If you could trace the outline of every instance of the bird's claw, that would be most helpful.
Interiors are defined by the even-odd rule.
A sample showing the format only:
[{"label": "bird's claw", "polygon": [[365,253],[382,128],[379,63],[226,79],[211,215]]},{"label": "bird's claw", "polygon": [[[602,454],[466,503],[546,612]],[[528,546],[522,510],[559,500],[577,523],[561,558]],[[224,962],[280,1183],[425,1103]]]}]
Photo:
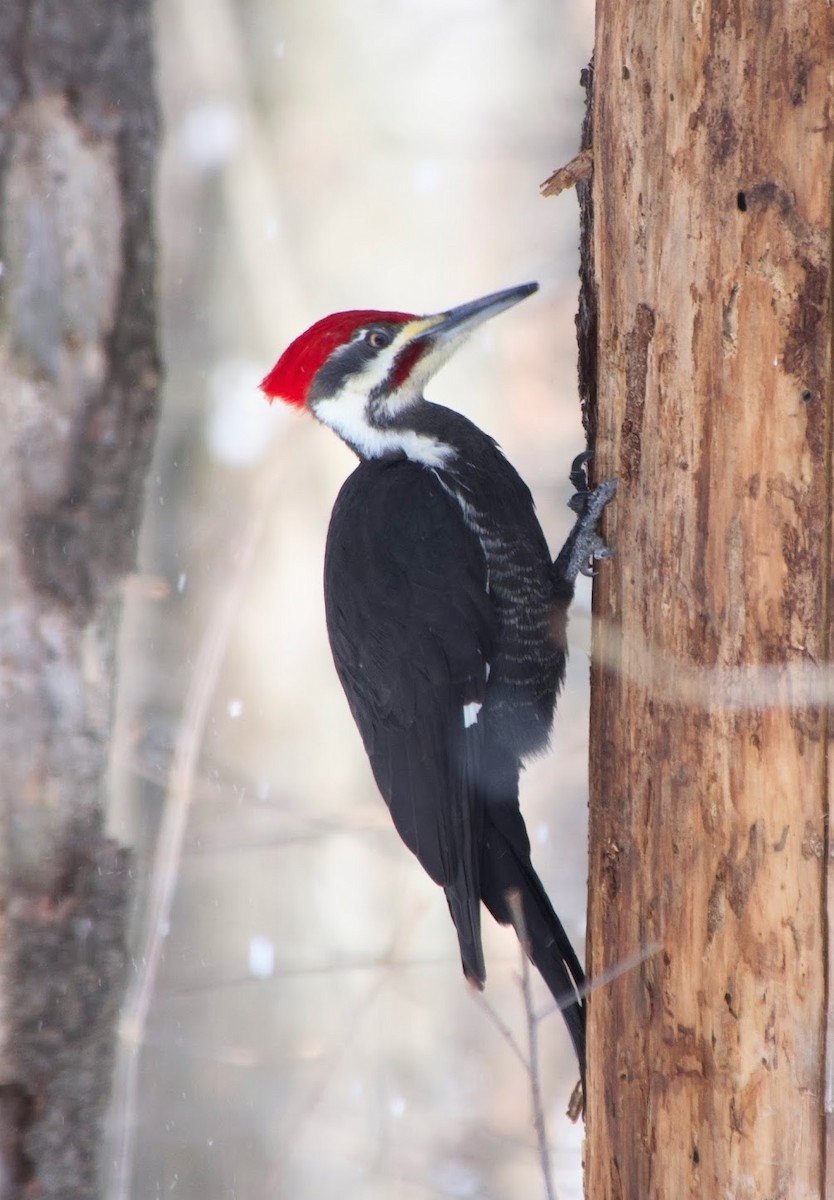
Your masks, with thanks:
[{"label": "bird's claw", "polygon": [[570,481],[577,490],[568,502],[569,507],[578,515],[573,531],[555,564],[557,572],[573,583],[578,573],[594,578],[593,563],[598,560],[612,557],[614,552],[606,544],[595,529],[603,510],[616,493],[617,483],[616,479],[608,479],[590,489],[585,465],[593,458],[593,452],[587,451],[575,457],[571,467]]},{"label": "bird's claw", "polygon": [[[586,450],[575,457],[572,463],[569,478],[570,483],[580,495],[588,493],[589,489],[588,475],[585,466],[594,458],[594,451]],[[572,500],[569,505],[576,510]]]},{"label": "bird's claw", "polygon": [[599,573],[593,569],[592,563],[601,559],[605,559],[614,557],[614,552],[597,534],[593,534],[586,546],[588,557],[586,562],[580,564],[578,568],[579,572],[586,577],[593,578]]}]

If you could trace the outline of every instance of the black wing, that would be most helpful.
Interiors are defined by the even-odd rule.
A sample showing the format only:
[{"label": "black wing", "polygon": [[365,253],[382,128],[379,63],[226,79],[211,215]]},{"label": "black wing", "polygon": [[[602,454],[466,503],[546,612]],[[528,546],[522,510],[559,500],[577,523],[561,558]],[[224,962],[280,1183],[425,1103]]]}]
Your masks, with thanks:
[{"label": "black wing", "polygon": [[480,984],[485,976],[480,937],[480,876],[482,814],[476,786],[480,757],[481,733],[476,720],[465,726],[464,705],[483,703],[496,619],[489,596],[486,562],[478,538],[466,527],[460,507],[429,470],[406,460],[363,462],[347,480],[335,505],[329,529],[325,562],[325,596],[328,631],[335,664],[381,791],[400,835],[431,877],[444,887],[458,932],[466,973]]}]

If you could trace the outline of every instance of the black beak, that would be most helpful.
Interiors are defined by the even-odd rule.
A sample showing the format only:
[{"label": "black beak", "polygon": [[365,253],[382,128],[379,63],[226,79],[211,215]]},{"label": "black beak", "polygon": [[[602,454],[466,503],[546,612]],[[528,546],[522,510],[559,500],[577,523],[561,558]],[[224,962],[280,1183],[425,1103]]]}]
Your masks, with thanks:
[{"label": "black beak", "polygon": [[427,327],[417,334],[415,338],[438,337],[445,341],[447,337],[469,331],[484,321],[523,300],[538,290],[538,283],[531,282],[485,296],[456,307],[433,318],[427,318]]}]

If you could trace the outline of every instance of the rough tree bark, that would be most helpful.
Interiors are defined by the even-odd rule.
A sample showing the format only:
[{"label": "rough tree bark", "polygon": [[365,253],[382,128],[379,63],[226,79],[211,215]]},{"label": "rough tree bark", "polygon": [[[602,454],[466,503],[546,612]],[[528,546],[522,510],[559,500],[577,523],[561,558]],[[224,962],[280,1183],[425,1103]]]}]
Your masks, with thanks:
[{"label": "rough tree bark", "polygon": [[592,253],[597,306],[596,391],[597,472],[621,480],[605,529],[618,557],[599,574],[592,710],[589,973],[600,978],[642,950],[649,957],[594,993],[590,1005],[586,1186],[588,1197],[669,1200],[688,1196],[798,1200],[834,1189],[834,1165],[826,1178],[824,1080],[827,943],[828,714],[801,686],[831,655],[831,252],[834,8],[823,0],[791,5],[672,0],[660,5],[598,0],[593,117],[594,159]]},{"label": "rough tree bark", "polygon": [[103,831],[104,791],[114,687],[114,655],[120,584],[134,557],[142,487],[154,432],[158,380],[154,304],[154,259],[150,212],[157,119],[151,77],[149,0],[2,0],[0,12],[0,560],[0,1194],[86,1198],[96,1195],[98,1125],[108,1093],[116,1020],[125,974],[126,858]]}]

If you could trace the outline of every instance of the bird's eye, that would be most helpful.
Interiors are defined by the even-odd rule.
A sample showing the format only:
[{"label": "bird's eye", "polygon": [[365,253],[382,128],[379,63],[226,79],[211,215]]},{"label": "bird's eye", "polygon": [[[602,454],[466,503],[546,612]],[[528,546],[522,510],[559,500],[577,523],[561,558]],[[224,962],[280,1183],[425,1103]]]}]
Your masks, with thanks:
[{"label": "bird's eye", "polygon": [[366,337],[367,342],[374,350],[379,350],[388,346],[391,342],[391,338],[390,334],[383,330],[377,329],[372,329],[367,332]]}]

